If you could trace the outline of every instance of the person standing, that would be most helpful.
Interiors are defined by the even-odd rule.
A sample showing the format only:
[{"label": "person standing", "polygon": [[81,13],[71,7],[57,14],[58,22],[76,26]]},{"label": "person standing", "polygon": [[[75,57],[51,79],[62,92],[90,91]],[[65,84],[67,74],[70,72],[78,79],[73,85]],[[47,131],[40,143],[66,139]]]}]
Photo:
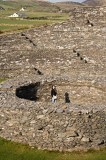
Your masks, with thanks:
[{"label": "person standing", "polygon": [[66,92],[65,95],[65,103],[70,103],[69,95],[70,94]]},{"label": "person standing", "polygon": [[52,102],[53,103],[55,103],[57,99],[57,91],[55,86],[52,86],[51,92]]}]

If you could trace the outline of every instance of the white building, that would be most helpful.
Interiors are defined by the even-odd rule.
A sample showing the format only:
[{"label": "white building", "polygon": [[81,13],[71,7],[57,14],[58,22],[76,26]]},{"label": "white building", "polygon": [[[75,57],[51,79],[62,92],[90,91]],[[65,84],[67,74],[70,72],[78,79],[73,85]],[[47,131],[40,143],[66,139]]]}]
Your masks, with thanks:
[{"label": "white building", "polygon": [[7,17],[21,18],[26,18],[27,17],[26,14],[20,12],[18,13],[14,13],[11,15]]},{"label": "white building", "polygon": [[20,16],[16,13],[14,13],[8,17],[15,17],[16,18]]},{"label": "white building", "polygon": [[23,7],[19,10],[21,11],[25,11],[25,9]]}]

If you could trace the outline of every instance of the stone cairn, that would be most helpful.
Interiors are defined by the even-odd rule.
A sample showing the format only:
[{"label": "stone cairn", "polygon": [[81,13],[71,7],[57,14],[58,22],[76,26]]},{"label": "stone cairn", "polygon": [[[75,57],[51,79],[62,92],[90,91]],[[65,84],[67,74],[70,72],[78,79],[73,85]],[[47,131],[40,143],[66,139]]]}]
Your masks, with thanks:
[{"label": "stone cairn", "polygon": [[[7,79],[5,82],[0,83],[0,136],[13,141],[30,144],[28,145],[42,149],[65,151],[82,150],[87,150],[93,148],[97,149],[106,146],[106,67],[106,6],[102,7],[86,7],[73,9],[70,13],[70,18],[68,21],[52,25],[29,30],[19,33],[4,35],[0,35],[0,77]],[[51,97],[50,93],[52,85],[56,85],[58,95],[57,102],[53,104],[51,102]],[[70,103],[65,103],[65,93],[68,93],[70,99]]]}]

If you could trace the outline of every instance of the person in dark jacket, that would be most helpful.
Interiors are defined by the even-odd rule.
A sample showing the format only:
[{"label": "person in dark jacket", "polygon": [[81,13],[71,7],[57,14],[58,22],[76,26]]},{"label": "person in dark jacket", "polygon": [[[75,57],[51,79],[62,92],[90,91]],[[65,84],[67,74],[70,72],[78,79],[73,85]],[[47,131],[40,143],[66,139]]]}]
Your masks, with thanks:
[{"label": "person in dark jacket", "polygon": [[55,86],[52,86],[51,95],[52,99],[52,103],[56,102],[57,98],[57,91]]},{"label": "person in dark jacket", "polygon": [[65,96],[65,103],[70,103],[69,95],[66,91]]}]

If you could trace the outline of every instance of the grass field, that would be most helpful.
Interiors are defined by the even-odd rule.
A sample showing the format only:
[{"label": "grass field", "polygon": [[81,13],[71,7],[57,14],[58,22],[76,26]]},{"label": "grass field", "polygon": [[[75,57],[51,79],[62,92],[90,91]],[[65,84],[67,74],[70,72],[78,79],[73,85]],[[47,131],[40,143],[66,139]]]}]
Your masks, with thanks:
[{"label": "grass field", "polygon": [[[7,17],[7,14],[6,12],[4,15],[3,10],[2,14],[0,11],[1,16],[0,14],[0,31],[4,32],[2,33],[9,32],[20,30],[28,29],[32,28],[39,27],[46,24],[47,25],[60,22],[65,21],[67,18],[68,20],[68,15],[64,13],[65,14],[53,13],[37,12],[30,12],[28,15],[28,13],[26,14],[30,17],[28,18],[35,18],[34,20],[28,19],[15,18],[11,18]],[[10,11],[9,13],[8,15],[10,15]]]},{"label": "grass field", "polygon": [[55,152],[44,151],[35,149],[31,149],[29,146],[16,143],[5,140],[1,138],[0,139],[0,160],[106,160],[106,149],[104,149],[97,151],[82,152],[63,153]]},{"label": "grass field", "polygon": [[[0,1],[0,6],[4,8],[4,10],[0,10],[0,33],[10,32],[15,31],[27,29],[38,27],[39,27],[46,24],[47,25],[55,23],[62,22],[68,19],[69,17],[70,16],[66,13],[59,13],[59,7],[56,6],[47,2],[42,2],[34,0],[27,0],[23,1],[19,0],[15,0],[15,2],[9,1]],[[15,13],[18,13],[25,16],[24,18],[20,17],[21,18],[14,18],[8,17],[13,14]],[[25,11],[21,11],[19,10],[23,7],[25,7]]]}]

